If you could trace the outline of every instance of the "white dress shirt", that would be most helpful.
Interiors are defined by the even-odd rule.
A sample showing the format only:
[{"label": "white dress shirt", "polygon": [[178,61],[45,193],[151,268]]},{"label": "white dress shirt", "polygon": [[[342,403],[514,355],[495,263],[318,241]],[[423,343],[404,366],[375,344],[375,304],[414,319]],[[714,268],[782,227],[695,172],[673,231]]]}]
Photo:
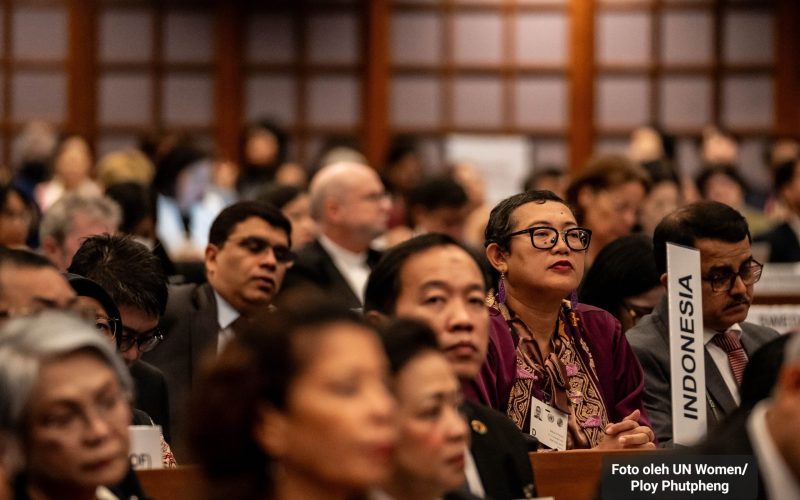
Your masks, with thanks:
[{"label": "white dress shirt", "polygon": [[760,402],[755,406],[747,420],[747,431],[762,478],[768,498],[773,499],[800,499],[800,485],[778,450],[766,424],[766,415],[770,400]]},{"label": "white dress shirt", "polygon": [[368,252],[358,253],[352,252],[338,245],[328,238],[323,233],[318,238],[320,244],[330,256],[334,264],[345,279],[351,289],[361,302],[363,304],[365,288],[370,273],[370,269],[367,263]]},{"label": "white dress shirt", "polygon": [[[728,354],[720,347],[711,341],[716,334],[721,333],[707,328],[704,331],[704,341],[705,347],[711,356],[733,398],[738,406],[740,403],[740,399],[739,388],[730,365]],[[740,324],[734,324],[728,330],[735,332],[741,343],[742,330]]]}]

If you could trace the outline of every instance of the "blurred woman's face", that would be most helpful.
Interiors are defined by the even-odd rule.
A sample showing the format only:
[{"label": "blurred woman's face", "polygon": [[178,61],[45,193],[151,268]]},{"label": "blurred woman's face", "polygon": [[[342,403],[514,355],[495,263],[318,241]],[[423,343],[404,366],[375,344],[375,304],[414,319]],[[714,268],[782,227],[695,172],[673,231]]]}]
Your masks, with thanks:
[{"label": "blurred woman's face", "polygon": [[251,133],[247,139],[245,147],[245,161],[252,166],[266,166],[274,162],[278,154],[279,145],[276,137],[270,131],[263,129],[257,129]]},{"label": "blurred woman's face", "polygon": [[283,207],[282,212],[290,221],[292,226],[291,240],[293,248],[298,249],[313,241],[316,237],[318,233],[318,229],[316,221],[311,217],[311,210],[310,199],[308,194],[302,193]]},{"label": "blurred woman's face", "polygon": [[663,181],[654,186],[648,194],[641,207],[640,222],[643,232],[648,235],[652,235],[656,227],[664,217],[676,209],[680,206],[680,193],[679,186],[675,183],[671,181]]},{"label": "blurred woman's face", "polygon": [[645,189],[639,181],[631,181],[606,190],[594,191],[586,187],[579,196],[579,202],[584,212],[585,226],[593,231],[593,241],[598,243],[593,250],[598,252],[602,246],[620,237],[631,233],[637,221],[638,213],[645,197]]},{"label": "blurred woman's face", "polygon": [[129,442],[128,427],[131,421],[130,404],[113,370],[95,355],[87,352],[79,352],[47,361],[42,366],[28,406],[27,433],[25,446],[27,451],[27,473],[31,484],[63,485],[63,489],[79,489],[92,490],[101,485],[113,485],[122,480],[129,468],[128,455]]},{"label": "blurred woman's face", "polygon": [[361,326],[348,323],[338,323],[323,327],[325,331],[315,335],[314,345],[301,330],[295,341],[295,350],[306,364],[303,370],[289,386],[285,410],[266,409],[254,433],[266,452],[277,459],[287,473],[335,490],[357,492],[374,486],[385,480],[390,472],[392,455],[396,441],[396,430],[393,419],[395,405],[386,385],[387,363],[380,344],[373,332]]},{"label": "blurred woman's face", "polygon": [[397,479],[411,482],[439,495],[458,488],[465,483],[464,467],[466,450],[468,446],[468,431],[466,421],[459,411],[461,400],[459,384],[449,364],[441,353],[430,351],[419,355],[407,363],[396,376],[395,384],[397,397],[400,434],[396,457]]},{"label": "blurred woman's face", "polygon": [[55,173],[61,180],[67,188],[75,188],[82,182],[90,177],[93,160],[88,145],[84,139],[78,136],[74,136],[65,140],[55,161],[54,168]]},{"label": "blurred woman's face", "polygon": [[[553,293],[563,296],[575,289],[583,277],[586,251],[576,251],[568,248],[561,233],[552,249],[546,250],[533,247],[529,233],[511,237],[509,244],[509,252],[500,257],[505,261],[505,269],[497,268],[506,274],[506,288],[510,293],[528,296],[534,296],[543,292],[549,295]],[[514,222],[511,233],[533,227],[551,227],[561,232],[578,226],[575,218],[570,209],[562,203],[553,201],[541,203],[531,202],[520,206],[514,210],[511,217]]]},{"label": "blurred woman's face", "polygon": [[24,247],[27,238],[32,220],[32,214],[30,209],[19,194],[13,191],[9,191],[5,204],[0,212],[0,245],[11,247]]}]

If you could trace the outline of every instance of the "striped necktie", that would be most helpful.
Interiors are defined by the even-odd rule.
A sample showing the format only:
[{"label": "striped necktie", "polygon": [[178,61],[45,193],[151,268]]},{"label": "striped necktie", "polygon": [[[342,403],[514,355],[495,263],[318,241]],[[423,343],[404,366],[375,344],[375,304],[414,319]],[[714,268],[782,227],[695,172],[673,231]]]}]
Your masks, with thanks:
[{"label": "striped necktie", "polygon": [[718,333],[713,337],[712,342],[726,352],[731,369],[738,385],[741,386],[744,371],[748,361],[748,357],[744,350],[736,331],[729,330],[724,333]]}]

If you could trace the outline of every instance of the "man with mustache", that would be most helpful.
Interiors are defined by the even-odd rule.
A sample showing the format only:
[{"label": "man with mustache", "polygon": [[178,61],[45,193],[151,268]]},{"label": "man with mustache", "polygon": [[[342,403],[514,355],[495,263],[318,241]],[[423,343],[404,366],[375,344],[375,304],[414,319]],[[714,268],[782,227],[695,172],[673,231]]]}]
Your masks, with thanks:
[{"label": "man with mustache", "polygon": [[185,408],[187,398],[191,391],[195,374],[206,351],[220,352],[234,334],[234,322],[241,316],[247,316],[270,306],[280,287],[287,269],[292,265],[295,256],[290,250],[291,224],[278,209],[264,203],[247,201],[233,204],[222,211],[212,223],[205,253],[205,267],[208,283],[171,286],[166,311],[159,325],[164,334],[164,340],[157,348],[145,355],[144,359],[161,369],[167,378],[170,401],[171,419],[175,432],[173,448],[179,461],[186,461],[188,447],[179,427],[186,422]]},{"label": "man with mustache", "polygon": [[[713,428],[727,415],[737,408],[740,402],[739,388],[748,358],[757,348],[779,335],[774,330],[745,322],[753,296],[753,287],[761,275],[762,265],[753,258],[751,251],[751,239],[747,223],[740,213],[724,204],[710,201],[703,201],[682,207],[666,216],[656,228],[653,239],[656,264],[663,286],[667,285],[667,242],[696,248],[700,251],[707,402],[707,415],[709,428]],[[628,341],[639,359],[645,374],[644,404],[659,442],[670,446],[673,435],[672,425],[669,334],[667,297],[665,296],[650,315],[646,316],[633,328],[626,333]]]}]

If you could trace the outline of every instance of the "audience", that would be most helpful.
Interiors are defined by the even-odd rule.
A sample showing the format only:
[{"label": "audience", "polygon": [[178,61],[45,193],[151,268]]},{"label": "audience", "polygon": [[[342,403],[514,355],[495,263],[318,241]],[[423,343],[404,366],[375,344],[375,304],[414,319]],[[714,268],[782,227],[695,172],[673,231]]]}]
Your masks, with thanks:
[{"label": "audience", "polygon": [[484,302],[487,287],[486,278],[476,257],[467,247],[448,236],[440,234],[428,234],[413,238],[387,251],[370,276],[365,295],[365,309],[369,318],[382,323],[390,317],[409,317],[424,321],[434,330],[440,348],[461,383],[462,392],[467,399],[462,406],[462,411],[470,423],[471,431],[470,447],[467,459],[467,481],[472,494],[498,499],[513,499],[525,497],[533,493],[533,480],[524,437],[510,420],[500,413],[477,403],[475,380],[486,359],[489,337],[488,312]]},{"label": "audience", "polygon": [[[534,431],[542,411],[550,411],[567,423],[567,433],[561,438],[541,443],[546,447],[559,449],[652,447],[654,438],[641,398],[645,383],[642,370],[622,332],[619,322],[607,312],[566,299],[577,287],[583,275],[585,258],[593,232],[579,226],[565,202],[550,191],[530,191],[502,200],[492,211],[486,231],[486,254],[491,265],[502,275],[491,301],[490,324],[496,344],[495,355],[488,359],[488,369],[481,372],[478,382],[482,402],[506,412],[523,432]],[[536,435],[541,441],[547,437],[543,432]]]},{"label": "audience", "polygon": [[774,169],[774,192],[785,205],[788,213],[785,221],[777,225],[765,234],[758,236],[755,240],[766,242],[769,246],[768,261],[777,263],[794,262],[800,261],[800,177],[797,173],[798,165],[800,165],[800,160],[786,162]]},{"label": "audience", "polygon": [[397,403],[398,443],[395,451],[393,472],[390,478],[372,498],[379,500],[431,500],[465,498],[461,493],[445,494],[457,490],[467,481],[465,473],[466,455],[469,439],[467,423],[459,410],[461,399],[459,384],[451,366],[440,351],[434,333],[425,325],[412,320],[396,320],[385,327],[381,336],[388,358],[392,379],[391,384]]},{"label": "audience", "polygon": [[644,235],[636,234],[621,237],[606,246],[597,256],[595,262],[586,273],[579,289],[578,296],[581,302],[608,311],[621,323],[623,333],[634,326],[643,316],[650,314],[665,293],[660,281],[660,276],[656,269],[651,238]]},{"label": "audience", "polygon": [[300,249],[315,240],[318,235],[318,229],[316,221],[312,217],[309,193],[295,186],[273,183],[265,185],[257,195],[256,200],[261,202],[268,203],[278,208],[290,222],[292,227],[291,240],[293,249]]},{"label": "audience", "polygon": [[246,322],[216,360],[203,370],[193,398],[192,441],[207,481],[206,498],[228,500],[266,498],[281,500],[304,498],[339,499],[358,498],[388,479],[392,466],[392,454],[397,441],[394,420],[397,410],[386,386],[387,362],[376,334],[353,313],[326,298],[290,294],[275,314],[260,314]]},{"label": "audience", "polygon": [[593,246],[586,253],[585,259],[588,266],[592,264],[596,255],[606,245],[617,238],[631,233],[637,222],[637,215],[648,192],[651,182],[647,172],[622,155],[606,155],[594,158],[572,181],[567,190],[567,201],[576,211],[577,221],[592,231]]},{"label": "audience", "polygon": [[291,251],[291,224],[276,208],[257,202],[238,202],[223,210],[212,224],[205,256],[206,283],[172,286],[160,326],[165,333],[165,339],[159,346],[145,356],[145,360],[162,370],[167,378],[175,452],[181,461],[189,449],[181,429],[188,418],[185,405],[194,384],[194,377],[202,357],[208,350],[219,352],[234,335],[234,323],[241,317],[269,309],[280,288],[287,268],[291,266],[294,257]]},{"label": "audience", "polygon": [[132,418],[130,403],[134,387],[125,365],[109,344],[88,324],[70,315],[59,312],[44,312],[37,315],[12,320],[0,330],[0,423],[0,432],[11,437],[22,455],[24,467],[15,482],[15,498],[74,500],[105,498],[129,499],[146,498],[130,468],[128,426]]},{"label": "audience", "polygon": [[[667,242],[697,248],[700,252],[700,267],[702,279],[703,335],[706,355],[705,372],[708,404],[707,416],[709,428],[713,428],[737,407],[740,401],[739,388],[744,367],[742,362],[760,346],[779,335],[774,330],[745,322],[753,297],[753,286],[761,277],[762,265],[753,258],[750,246],[750,234],[744,217],[734,209],[722,203],[706,201],[695,203],[677,210],[665,218],[656,229],[654,236],[654,251],[657,269],[663,286],[667,285]],[[651,313],[625,334],[644,369],[645,377],[643,400],[659,441],[662,445],[671,443],[673,437],[669,348],[669,319],[666,295]]]},{"label": "audience", "polygon": [[[796,188],[797,143],[789,141],[770,158],[776,193],[787,211],[778,227],[748,204],[746,186],[734,167],[739,154],[734,137],[711,127],[703,134],[703,168],[694,187],[709,201],[678,208],[692,196],[682,197],[673,143],[653,126],[635,131],[629,156],[600,155],[574,176],[564,199],[540,186],[564,189],[566,173],[544,168],[526,180],[526,192],[504,199],[489,214],[484,181],[475,166],[462,162],[444,174],[426,172],[414,140],[403,137],[394,143],[380,177],[353,141],[320,154],[320,166],[306,193],[307,171],[291,159],[293,137],[271,121],[260,120],[244,130],[240,163],[219,161],[193,138],[173,134],[149,151],[113,150],[97,164],[97,185],[92,177],[92,145],[73,133],[57,143],[47,129],[22,133],[14,177],[0,188],[0,499],[11,486],[15,498],[145,498],[127,459],[128,424],[161,424],[165,466],[175,466],[167,440],[184,463],[200,460],[209,498],[518,499],[535,494],[527,451],[671,447],[672,441],[665,251],[667,241],[700,249],[709,437],[701,452],[753,454],[760,465],[763,497],[776,498],[800,484],[800,456],[791,429],[799,341],[745,321],[762,268],[751,253],[750,233],[770,245],[769,262],[800,262],[800,188]],[[537,422],[545,411],[564,422],[566,438],[553,439]],[[383,353],[372,326],[382,327]],[[98,331],[114,343],[117,353],[99,338]],[[362,308],[371,326],[354,315]]]},{"label": "audience", "polygon": [[44,213],[40,228],[41,252],[61,271],[65,271],[84,239],[95,235],[106,234],[114,234],[117,230],[121,220],[120,208],[116,203],[105,197],[88,197],[75,194],[68,194],[60,199]]},{"label": "audience", "polygon": [[351,308],[362,308],[364,289],[371,268],[381,255],[370,247],[372,241],[386,230],[391,205],[380,179],[374,169],[362,164],[342,162],[324,166],[312,180],[310,187],[312,213],[319,224],[320,234],[316,240],[299,251],[295,264],[287,274],[284,287],[287,291],[300,285],[311,286],[344,299]]}]

